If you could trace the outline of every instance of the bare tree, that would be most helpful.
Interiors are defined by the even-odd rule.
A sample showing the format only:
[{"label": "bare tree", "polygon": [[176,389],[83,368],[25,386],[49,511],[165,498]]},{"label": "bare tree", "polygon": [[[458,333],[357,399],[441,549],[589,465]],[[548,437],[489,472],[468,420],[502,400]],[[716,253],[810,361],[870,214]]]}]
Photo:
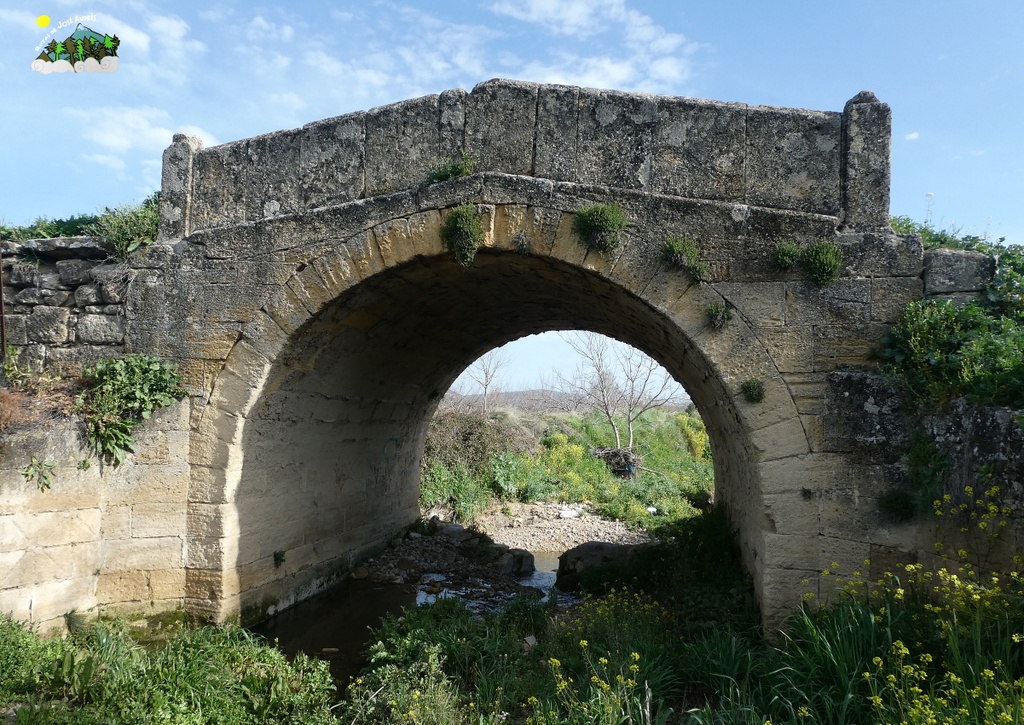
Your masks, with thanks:
[{"label": "bare tree", "polygon": [[582,359],[573,374],[568,377],[554,370],[555,383],[553,399],[559,400],[558,406],[563,409],[597,408],[609,422],[615,437],[616,448],[623,449],[623,433],[625,433],[627,450],[632,450],[636,425],[642,415],[649,410],[684,400],[685,395],[682,389],[653,358],[630,346],[592,332],[563,333],[562,337]]},{"label": "bare tree", "polygon": [[498,391],[503,372],[510,362],[507,353],[498,347],[486,353],[475,361],[463,374],[462,379],[467,378],[477,385],[482,393],[482,407],[485,414],[489,413],[489,395]]}]

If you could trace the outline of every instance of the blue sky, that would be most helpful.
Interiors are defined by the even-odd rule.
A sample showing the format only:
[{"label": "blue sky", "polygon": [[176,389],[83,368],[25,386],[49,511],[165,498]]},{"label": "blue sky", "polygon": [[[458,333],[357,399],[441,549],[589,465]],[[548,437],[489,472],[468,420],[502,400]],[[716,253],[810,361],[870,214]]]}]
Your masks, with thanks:
[{"label": "blue sky", "polygon": [[[893,107],[892,213],[970,231],[1024,243],[1024,144],[1020,138],[1024,104],[1024,4],[1018,0],[963,2],[900,0],[837,2],[734,0],[482,0],[267,3],[136,0],[121,2],[51,0],[0,7],[0,86],[4,106],[0,116],[0,221],[22,225],[41,215],[59,217],[142,199],[159,185],[160,156],[175,131],[196,134],[210,146],[324,118],[499,77],[837,111],[861,89],[871,90]],[[120,66],[114,74],[31,73],[38,43],[64,19],[93,15],[92,29],[120,36]],[[52,22],[43,28],[37,22],[45,14]]]}]

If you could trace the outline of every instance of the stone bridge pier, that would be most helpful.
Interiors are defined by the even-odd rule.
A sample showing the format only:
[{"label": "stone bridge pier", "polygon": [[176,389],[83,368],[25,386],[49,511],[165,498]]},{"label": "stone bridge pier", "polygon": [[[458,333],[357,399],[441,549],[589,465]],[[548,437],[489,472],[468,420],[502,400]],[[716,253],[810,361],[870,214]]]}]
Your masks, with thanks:
[{"label": "stone bridge pier", "polygon": [[[512,339],[547,330],[588,329],[615,337],[652,355],[686,387],[707,424],[714,455],[716,496],[726,507],[767,624],[777,623],[808,591],[819,592],[819,572],[835,561],[854,567],[893,552],[902,544],[878,517],[874,503],[890,475],[886,466],[859,461],[850,445],[849,421],[830,412],[829,373],[868,361],[869,353],[906,302],[922,293],[920,240],[893,235],[888,222],[890,110],[870,93],[860,93],[840,112],[810,111],[492,80],[469,91],[454,90],[211,148],[179,135],[164,155],[160,239],[136,268],[126,306],[126,347],[178,361],[191,396],[184,572],[186,608],[207,618],[255,620],[326,588],[416,518],[420,461],[427,424],[448,386],[477,356]],[[778,241],[811,242],[829,238],[844,250],[843,276],[829,288],[815,289],[796,271],[779,272],[771,262]],[[589,252],[570,230],[575,210],[598,201],[620,203],[631,219],[617,252]],[[452,207],[474,203],[485,228],[484,244],[470,268],[461,267],[440,240],[440,226]],[[660,249],[670,235],[695,240],[710,271],[704,284],[662,262]],[[476,161],[473,175],[424,185],[430,163],[465,152]],[[734,314],[723,330],[709,326],[707,307],[725,303]],[[739,388],[750,377],[764,381],[766,398],[747,403]]]}]

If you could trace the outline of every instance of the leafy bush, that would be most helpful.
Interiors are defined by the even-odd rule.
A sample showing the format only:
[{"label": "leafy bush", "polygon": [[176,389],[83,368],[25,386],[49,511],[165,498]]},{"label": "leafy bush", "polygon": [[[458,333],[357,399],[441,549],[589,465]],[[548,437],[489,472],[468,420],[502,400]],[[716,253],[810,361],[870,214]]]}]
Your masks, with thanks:
[{"label": "leafy bush", "polygon": [[588,249],[605,253],[612,251],[618,247],[620,234],[627,227],[629,222],[625,211],[619,204],[595,204],[582,207],[576,211],[572,224],[572,228],[574,232]]},{"label": "leafy bush", "polygon": [[778,243],[772,261],[776,268],[783,271],[788,270],[800,263],[802,253],[798,244],[791,240],[785,240]]},{"label": "leafy bush", "polygon": [[474,172],[475,161],[471,155],[464,151],[459,158],[447,157],[436,160],[427,170],[425,184],[431,184],[470,175]]},{"label": "leafy bush", "polygon": [[118,465],[124,461],[127,452],[132,451],[132,430],[150,417],[154,410],[167,406],[187,393],[180,386],[180,379],[173,364],[148,355],[131,355],[119,358],[102,360],[84,371],[85,390],[79,397],[78,406],[84,412],[88,437],[98,456]]},{"label": "leafy bush", "polygon": [[800,256],[799,263],[812,286],[819,288],[827,287],[838,279],[842,271],[843,256],[840,247],[832,241],[823,239],[816,242],[808,247]]},{"label": "leafy bush", "polygon": [[885,364],[884,368],[901,379],[913,397],[921,405],[944,405],[954,398],[965,396],[977,404],[1024,406],[1024,326],[1007,317],[994,317],[976,303],[960,306],[944,300],[916,300],[907,305],[900,320],[883,339],[879,355]]},{"label": "leafy bush", "polygon": [[465,267],[471,266],[477,251],[484,238],[484,232],[474,205],[470,203],[464,203],[452,209],[445,218],[440,231],[441,237],[450,251],[454,253],[459,264]]},{"label": "leafy bush", "polygon": [[116,257],[123,260],[140,247],[152,243],[157,238],[159,219],[159,192],[155,192],[139,204],[126,204],[111,208],[106,208],[96,221],[88,227],[88,233],[106,238],[114,247]]},{"label": "leafy bush", "polygon": [[262,723],[277,722],[334,723],[331,707],[335,692],[327,662],[308,658],[301,653],[290,663],[281,652],[245,630],[234,626],[188,629],[168,641],[163,647],[147,651],[134,642],[122,622],[100,622],[67,639],[41,643],[34,634],[12,630],[9,623],[0,619],[0,664],[0,683],[0,702],[18,698],[43,703],[32,722],[86,723]]},{"label": "leafy bush", "polygon": [[662,248],[662,256],[663,260],[675,267],[685,270],[698,282],[706,281],[709,269],[707,263],[701,260],[700,252],[698,244],[690,239],[678,237],[670,237],[665,242]]},{"label": "leafy bush", "polygon": [[741,386],[741,391],[745,399],[751,403],[759,403],[763,401],[765,396],[765,389],[763,381],[757,378],[752,378],[743,382]]},{"label": "leafy bush", "polygon": [[51,219],[44,217],[39,217],[30,225],[11,227],[0,224],[0,239],[18,241],[41,238],[64,237],[78,236],[91,234],[92,225],[98,221],[98,216],[82,214],[69,217],[65,219]]}]

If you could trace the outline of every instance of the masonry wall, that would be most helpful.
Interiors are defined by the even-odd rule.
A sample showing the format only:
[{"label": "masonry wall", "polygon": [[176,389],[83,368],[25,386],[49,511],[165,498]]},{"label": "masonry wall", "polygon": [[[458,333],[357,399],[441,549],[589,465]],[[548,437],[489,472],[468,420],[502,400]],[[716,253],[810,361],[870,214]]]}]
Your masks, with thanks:
[{"label": "masonry wall", "polygon": [[[135,433],[135,453],[119,468],[100,464],[87,447],[75,421],[61,421],[0,435],[0,611],[39,626],[44,631],[64,628],[64,616],[70,612],[109,611],[134,616],[146,616],[181,607],[184,599],[186,531],[186,499],[188,480],[188,402],[159,411]],[[33,455],[40,463],[52,463],[52,486],[44,491],[21,475]]]}]

